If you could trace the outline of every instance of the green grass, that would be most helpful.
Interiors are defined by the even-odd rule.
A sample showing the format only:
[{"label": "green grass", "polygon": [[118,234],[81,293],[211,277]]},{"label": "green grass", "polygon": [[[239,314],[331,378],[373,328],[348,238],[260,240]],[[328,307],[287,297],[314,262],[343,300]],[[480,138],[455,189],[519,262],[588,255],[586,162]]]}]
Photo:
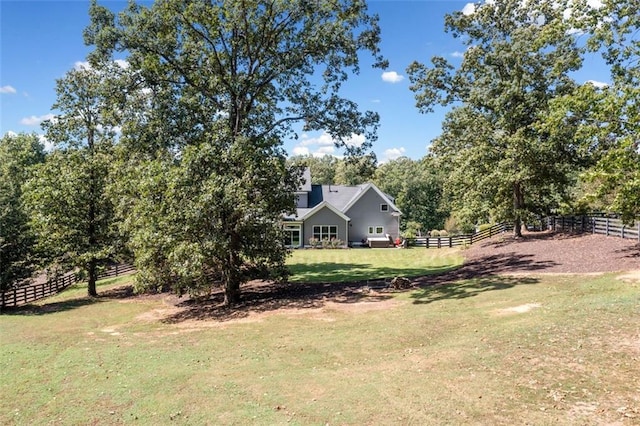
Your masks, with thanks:
[{"label": "green grass", "polygon": [[453,269],[462,263],[462,257],[457,249],[428,250],[424,249],[344,249],[333,250],[314,249],[294,250],[287,263],[292,274],[291,282],[340,282],[384,278],[392,278],[398,276],[412,277],[444,272]]},{"label": "green grass", "polygon": [[[389,424],[519,424],[558,425],[637,424],[640,419],[640,295],[640,284],[619,282],[613,275],[593,276],[496,277],[463,281],[449,285],[396,294],[390,299],[372,297],[357,305],[325,302],[321,307],[249,315],[240,321],[190,321],[174,323],[159,319],[174,310],[165,296],[122,299],[86,298],[80,287],[30,310],[0,316],[0,425],[64,424],[256,424],[260,425]],[[99,287],[103,291],[119,284],[112,281]]]}]

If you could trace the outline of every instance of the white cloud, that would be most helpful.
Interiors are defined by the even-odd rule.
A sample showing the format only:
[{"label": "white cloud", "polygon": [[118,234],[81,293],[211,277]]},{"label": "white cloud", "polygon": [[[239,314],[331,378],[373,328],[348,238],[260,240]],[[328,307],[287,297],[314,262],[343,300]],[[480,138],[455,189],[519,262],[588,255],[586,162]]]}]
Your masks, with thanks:
[{"label": "white cloud", "polygon": [[80,71],[81,70],[89,70],[91,69],[91,65],[86,61],[76,61],[74,64],[74,70]]},{"label": "white cloud", "polygon": [[474,3],[467,3],[464,7],[463,6],[462,13],[467,16],[471,15],[476,12],[475,11],[476,8]]},{"label": "white cloud", "polygon": [[21,119],[20,123],[24,125],[31,126],[36,126],[42,123],[43,121],[53,119],[55,116],[52,114],[45,114],[47,115],[37,116],[32,116]]},{"label": "white cloud", "polygon": [[463,58],[464,56],[464,52],[456,51],[452,53],[451,52],[451,56],[457,58]]},{"label": "white cloud", "polygon": [[308,148],[303,146],[297,146],[293,148],[292,153],[293,155],[298,156],[304,156],[309,155],[310,152]]},{"label": "white cloud", "polygon": [[0,93],[5,94],[14,94],[16,93],[16,89],[10,85],[0,86]]},{"label": "white cloud", "polygon": [[386,71],[388,72],[383,72],[381,77],[383,81],[391,83],[398,83],[404,80],[404,76],[398,74],[397,72],[393,71]]},{"label": "white cloud", "polygon": [[54,146],[54,144],[47,139],[45,135],[41,134],[38,134],[38,138],[40,142],[44,145],[44,149],[46,152],[50,152],[53,150]]},{"label": "white cloud", "polygon": [[[301,135],[301,140],[292,150],[292,155],[312,155],[317,156],[332,155],[337,156],[335,153],[336,149],[335,145],[336,141],[332,138],[330,134],[325,131],[316,137],[311,137],[306,133]],[[343,142],[347,147],[357,147],[362,146],[365,142],[367,138],[363,135],[359,135],[353,134]]]},{"label": "white cloud", "polygon": [[331,136],[327,132],[323,132],[321,135],[315,138],[311,138],[306,134],[302,134],[302,141],[300,142],[300,146],[311,146],[315,145],[326,146],[333,146],[335,142]]},{"label": "white cloud", "polygon": [[389,161],[394,160],[404,155],[405,151],[405,148],[401,147],[399,148],[393,148],[387,149],[383,152],[383,156],[380,162],[380,163],[384,163]]},{"label": "white cloud", "polygon": [[599,89],[603,89],[609,86],[609,84],[607,83],[594,80],[587,80],[586,83],[591,84],[594,86]]},{"label": "white cloud", "polygon": [[117,59],[113,62],[121,68],[123,69],[127,69],[129,68],[129,64],[128,61],[120,59]]},{"label": "white cloud", "polygon": [[350,138],[345,141],[345,144],[350,147],[359,147],[361,146],[365,143],[366,139],[364,135],[360,135],[352,134]]}]

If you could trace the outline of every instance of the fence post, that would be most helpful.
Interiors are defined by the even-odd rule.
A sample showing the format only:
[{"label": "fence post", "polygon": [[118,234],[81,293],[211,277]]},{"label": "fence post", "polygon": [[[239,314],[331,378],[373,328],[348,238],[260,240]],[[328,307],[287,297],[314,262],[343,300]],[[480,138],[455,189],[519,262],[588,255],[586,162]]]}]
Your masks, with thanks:
[{"label": "fence post", "polygon": [[608,236],[609,236],[609,219],[607,216],[606,221],[606,228],[605,235]]}]

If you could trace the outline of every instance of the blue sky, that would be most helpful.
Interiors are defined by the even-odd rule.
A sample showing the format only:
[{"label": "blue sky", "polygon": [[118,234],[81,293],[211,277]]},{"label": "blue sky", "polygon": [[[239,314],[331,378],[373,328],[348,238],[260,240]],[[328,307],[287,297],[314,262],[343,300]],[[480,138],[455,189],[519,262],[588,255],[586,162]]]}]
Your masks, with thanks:
[{"label": "blue sky", "polygon": [[[344,95],[358,103],[361,109],[377,111],[381,118],[380,127],[374,147],[378,160],[383,162],[401,155],[416,159],[426,155],[429,142],[439,134],[445,111],[441,109],[432,114],[424,115],[417,111],[405,69],[414,60],[426,63],[435,55],[444,56],[457,66],[460,62],[459,56],[465,47],[460,42],[444,32],[444,14],[465,8],[468,1],[446,0],[416,0],[410,1],[374,0],[369,2],[370,12],[379,14],[382,33],[382,51],[391,65],[384,75],[382,70],[362,66],[360,75],[352,77],[344,87]],[[82,32],[88,23],[89,0],[0,0],[0,135],[10,132],[31,132],[42,133],[39,123],[56,112],[50,109],[55,101],[55,82],[78,63],[84,61],[90,49],[83,44]],[[296,141],[285,141],[285,147],[290,154],[340,154],[326,133],[305,134]],[[608,70],[597,60],[590,60],[574,78],[581,83],[589,80],[609,82]],[[98,2],[116,11],[122,10],[127,3],[119,0],[103,0]]]}]

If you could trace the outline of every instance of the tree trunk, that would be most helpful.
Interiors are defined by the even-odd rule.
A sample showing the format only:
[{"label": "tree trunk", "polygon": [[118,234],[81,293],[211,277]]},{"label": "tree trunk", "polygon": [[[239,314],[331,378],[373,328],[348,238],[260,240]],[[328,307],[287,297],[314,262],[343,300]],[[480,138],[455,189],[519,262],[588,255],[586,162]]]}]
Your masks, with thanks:
[{"label": "tree trunk", "polygon": [[96,284],[97,280],[97,263],[96,259],[91,259],[88,266],[88,295],[93,297],[97,296]]},{"label": "tree trunk", "polygon": [[[90,166],[89,198],[88,219],[88,234],[89,250],[95,250],[97,238],[97,227],[96,223],[97,209],[97,202],[96,179],[93,160],[94,160],[94,133],[90,123],[89,124],[89,130],[87,138],[91,161]],[[97,259],[92,257],[88,266],[88,295],[93,297],[97,296],[96,284],[97,278]]]},{"label": "tree trunk", "polygon": [[224,274],[225,280],[225,298],[224,302],[225,306],[232,306],[240,302],[240,286],[241,280],[240,271],[241,261],[239,253],[240,247],[240,238],[236,235],[232,235],[229,249],[228,262],[226,266],[227,269]]},{"label": "tree trunk", "polygon": [[513,190],[513,197],[514,219],[514,237],[518,238],[522,237],[522,210],[524,207],[524,194],[520,183],[514,183]]},{"label": "tree trunk", "polygon": [[228,280],[225,284],[225,294],[224,305],[229,307],[238,304],[240,300],[240,286],[238,281],[233,282]]}]

